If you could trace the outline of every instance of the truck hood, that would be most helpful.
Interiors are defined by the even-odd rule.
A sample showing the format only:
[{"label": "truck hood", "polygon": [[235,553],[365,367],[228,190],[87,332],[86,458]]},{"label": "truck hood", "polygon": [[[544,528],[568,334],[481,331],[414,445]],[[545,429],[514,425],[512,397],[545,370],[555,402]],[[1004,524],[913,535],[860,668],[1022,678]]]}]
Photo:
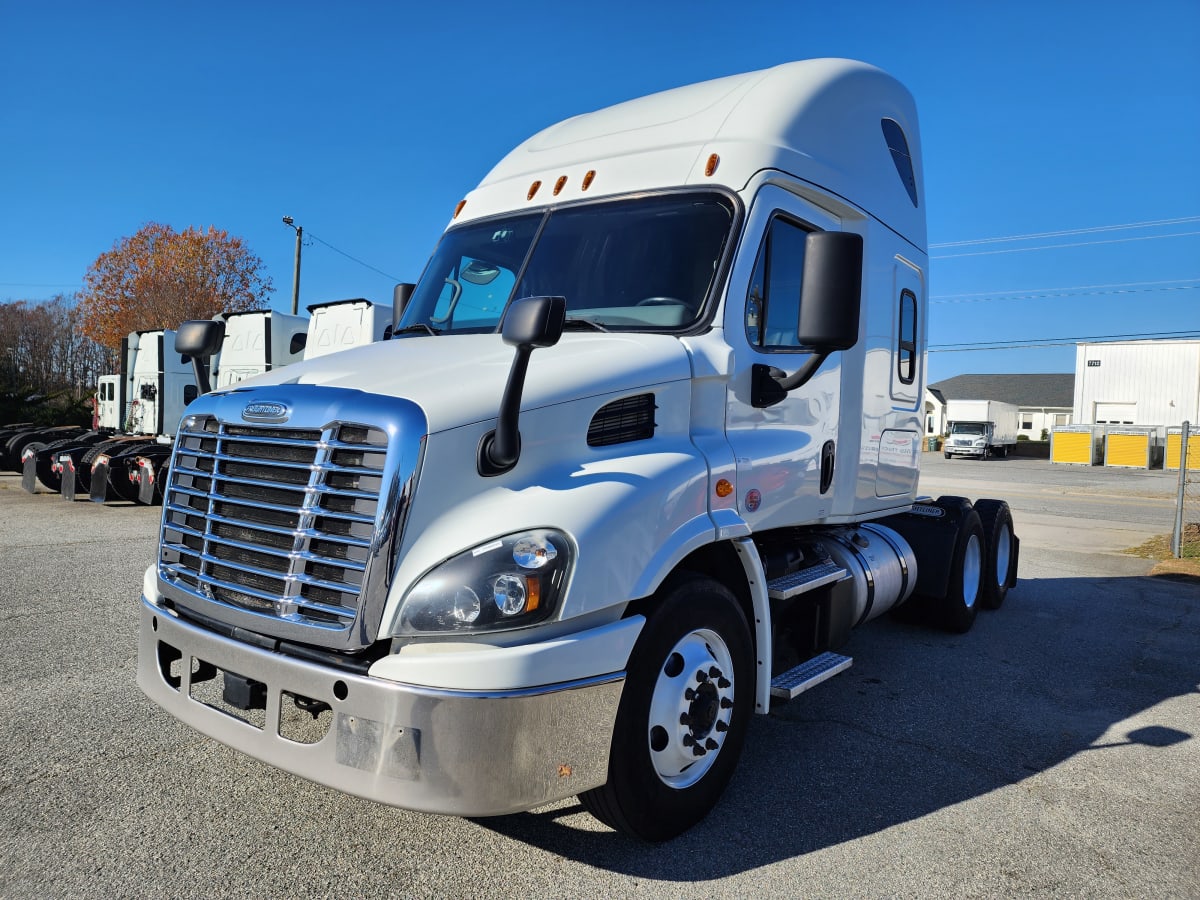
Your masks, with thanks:
[{"label": "truck hood", "polygon": [[[408,399],[423,408],[430,433],[497,417],[515,350],[502,342],[500,334],[474,334],[406,337],[339,352],[289,365],[239,383],[237,391],[268,385],[312,384]],[[643,386],[691,378],[690,357],[680,340],[670,335],[631,333],[567,333],[555,347],[535,350],[531,357],[523,394],[522,409],[532,409],[579,398],[637,389]]]}]

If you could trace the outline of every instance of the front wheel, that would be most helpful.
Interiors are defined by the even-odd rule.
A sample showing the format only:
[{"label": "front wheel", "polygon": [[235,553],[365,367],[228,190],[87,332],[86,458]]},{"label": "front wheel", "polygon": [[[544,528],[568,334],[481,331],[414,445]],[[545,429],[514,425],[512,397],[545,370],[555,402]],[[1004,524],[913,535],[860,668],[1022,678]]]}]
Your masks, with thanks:
[{"label": "front wheel", "polygon": [[746,619],[731,592],[711,578],[690,574],[670,579],[655,597],[654,606],[632,652],[613,735],[607,784],[580,795],[585,808],[608,826],[645,840],[657,842],[673,838],[703,819],[716,804],[737,765],[753,705],[755,691],[752,641]]}]

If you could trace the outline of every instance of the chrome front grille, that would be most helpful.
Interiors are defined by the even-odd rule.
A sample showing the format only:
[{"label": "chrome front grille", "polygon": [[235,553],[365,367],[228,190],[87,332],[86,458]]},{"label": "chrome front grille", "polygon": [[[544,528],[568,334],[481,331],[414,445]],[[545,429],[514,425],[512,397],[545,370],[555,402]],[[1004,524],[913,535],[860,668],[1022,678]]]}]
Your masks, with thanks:
[{"label": "chrome front grille", "polygon": [[361,615],[367,578],[378,558],[380,526],[390,519],[380,515],[395,468],[388,465],[389,437],[383,429],[338,421],[319,429],[229,424],[214,416],[186,416],[180,428],[166,486],[159,560],[160,582],[188,606],[199,600],[217,609],[216,618],[231,619],[220,610],[234,611],[234,624],[247,625],[235,613],[250,613],[252,629],[329,646],[352,647],[364,643],[350,634]]}]

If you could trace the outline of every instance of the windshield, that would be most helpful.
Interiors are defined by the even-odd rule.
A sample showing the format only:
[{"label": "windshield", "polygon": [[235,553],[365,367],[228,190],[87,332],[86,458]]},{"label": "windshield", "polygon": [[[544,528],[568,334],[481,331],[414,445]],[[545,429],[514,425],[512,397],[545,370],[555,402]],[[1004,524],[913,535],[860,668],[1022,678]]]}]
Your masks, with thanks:
[{"label": "windshield", "polygon": [[986,435],[989,427],[984,423],[951,423],[951,434],[978,435]]},{"label": "windshield", "polygon": [[407,306],[399,329],[423,332],[495,332],[508,301],[525,296],[565,296],[569,323],[585,323],[600,330],[675,330],[692,325],[702,313],[730,232],[734,211],[731,200],[717,195],[672,194],[584,205],[465,224],[444,234]]}]

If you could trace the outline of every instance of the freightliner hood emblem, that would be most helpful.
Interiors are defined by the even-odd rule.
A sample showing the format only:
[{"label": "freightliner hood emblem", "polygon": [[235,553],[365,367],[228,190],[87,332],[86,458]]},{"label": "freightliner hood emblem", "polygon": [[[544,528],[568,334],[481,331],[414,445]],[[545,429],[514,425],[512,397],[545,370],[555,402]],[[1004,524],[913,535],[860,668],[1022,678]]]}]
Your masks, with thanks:
[{"label": "freightliner hood emblem", "polygon": [[290,412],[288,406],[282,403],[265,401],[254,401],[245,406],[241,414],[243,419],[249,421],[275,423],[282,423],[288,419]]}]

